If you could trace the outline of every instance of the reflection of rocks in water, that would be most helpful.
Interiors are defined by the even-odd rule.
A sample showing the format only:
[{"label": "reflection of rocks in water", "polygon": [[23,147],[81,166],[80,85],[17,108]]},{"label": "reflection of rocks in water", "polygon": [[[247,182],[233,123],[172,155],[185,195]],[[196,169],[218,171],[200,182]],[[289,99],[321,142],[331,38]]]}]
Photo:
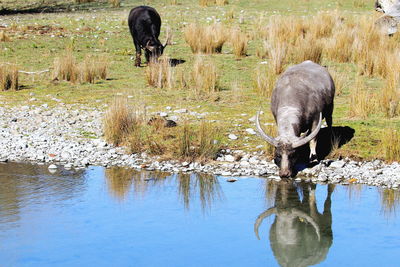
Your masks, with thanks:
[{"label": "reflection of rocks in water", "polygon": [[315,191],[316,185],[310,184],[306,184],[296,185],[290,182],[282,182],[277,185],[275,190],[271,190],[275,195],[275,205],[259,215],[254,226],[256,235],[259,239],[258,229],[264,219],[274,214],[276,215],[269,234],[270,244],[276,259],[281,266],[307,266],[314,265],[323,261],[326,257],[333,240],[332,229],[331,197],[334,187],[333,185],[328,185],[328,192],[324,204],[324,212],[318,213],[317,204],[315,198]]},{"label": "reflection of rocks in water", "polygon": [[0,164],[0,224],[13,222],[18,223],[21,210],[27,205],[39,205],[45,202],[56,202],[74,198],[78,195],[83,193],[86,184],[84,179],[80,179],[84,174],[84,170],[76,171],[59,171],[55,174],[50,174],[48,170],[47,166],[43,166],[27,164],[7,163],[5,164]]},{"label": "reflection of rocks in water", "polygon": [[219,199],[222,197],[222,193],[218,179],[214,175],[200,174],[177,174],[177,180],[179,189],[179,193],[182,198],[185,208],[189,209],[191,199],[198,196],[203,210],[211,207],[213,202],[217,199]]},{"label": "reflection of rocks in water", "polygon": [[126,168],[120,167],[113,167],[105,170],[105,175],[107,179],[107,183],[110,194],[116,198],[120,200],[124,200],[127,196],[130,190],[133,190],[134,196],[144,196],[150,187],[164,182],[166,177],[167,177],[171,174],[160,172],[153,172],[137,171],[133,169]]}]

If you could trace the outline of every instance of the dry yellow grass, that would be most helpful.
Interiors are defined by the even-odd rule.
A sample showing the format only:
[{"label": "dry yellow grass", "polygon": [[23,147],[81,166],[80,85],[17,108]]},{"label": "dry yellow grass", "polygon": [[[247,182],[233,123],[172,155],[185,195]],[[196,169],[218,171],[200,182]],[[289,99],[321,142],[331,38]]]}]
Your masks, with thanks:
[{"label": "dry yellow grass", "polygon": [[324,53],[328,59],[343,63],[350,62],[352,58],[353,48],[353,44],[355,36],[354,29],[344,26],[339,28],[341,29],[336,29],[334,34],[333,34],[332,38],[326,40],[324,44]]},{"label": "dry yellow grass", "polygon": [[202,121],[199,127],[197,130],[190,126],[188,122],[186,121],[179,132],[178,143],[178,157],[185,160],[192,160],[197,159],[201,161],[206,161],[210,159],[214,159],[221,148],[220,138],[218,129],[208,122]]},{"label": "dry yellow grass", "polygon": [[18,70],[16,65],[4,64],[0,64],[0,88],[2,91],[11,90],[17,90],[19,89],[18,78]]},{"label": "dry yellow grass", "polygon": [[335,26],[340,20],[340,19],[339,15],[337,11],[333,11],[329,12],[320,12],[316,15],[308,19],[309,29],[309,34],[313,36],[314,38],[318,39],[326,37],[329,37],[332,33],[332,31]]},{"label": "dry yellow grass", "polygon": [[168,58],[163,58],[157,61],[150,62],[147,69],[146,70],[146,78],[149,85],[158,88],[173,88],[175,85],[175,78],[174,71],[170,64],[170,59]]},{"label": "dry yellow grass", "polygon": [[293,63],[300,63],[306,60],[310,60],[314,62],[319,64],[321,61],[322,57],[323,47],[320,41],[319,41],[312,36],[311,35],[307,35],[305,39],[299,39],[296,46],[290,48],[291,54],[291,58]]},{"label": "dry yellow grass", "polygon": [[382,150],[383,150],[385,157],[386,160],[391,161],[399,161],[400,159],[400,136],[399,132],[395,129],[388,128],[390,129],[385,129],[382,134],[381,141]]},{"label": "dry yellow grass", "polygon": [[140,124],[141,120],[136,117],[135,114],[129,106],[127,100],[122,98],[116,98],[110,106],[108,110],[106,111],[103,124],[104,130],[105,139],[109,142],[115,145],[120,145],[125,142],[126,137],[131,134],[134,129],[135,124]]},{"label": "dry yellow grass", "polygon": [[211,60],[204,60],[202,56],[198,56],[195,61],[192,71],[192,79],[194,86],[196,96],[205,96],[207,97],[211,95],[215,92],[219,90],[219,79],[216,66]]},{"label": "dry yellow grass", "polygon": [[205,7],[213,5],[217,5],[222,6],[229,4],[229,1],[227,0],[199,0],[199,5]]},{"label": "dry yellow grass", "polygon": [[216,5],[222,6],[230,4],[229,3],[229,1],[227,0],[215,0]]},{"label": "dry yellow grass", "polygon": [[345,87],[346,88],[348,86],[349,82],[349,78],[348,78],[346,73],[340,73],[332,69],[329,69],[329,72],[331,75],[335,85],[335,95],[338,96],[342,95]]},{"label": "dry yellow grass", "polygon": [[220,53],[224,44],[227,40],[227,29],[221,24],[217,23],[209,26],[204,26],[196,24],[190,24],[185,28],[184,33],[185,40],[191,48],[193,53],[205,53],[209,54],[214,53]]},{"label": "dry yellow grass", "polygon": [[73,83],[78,81],[82,83],[95,83],[96,79],[100,79],[103,80],[107,79],[108,68],[109,64],[107,58],[103,56],[97,56],[89,55],[85,56],[84,61],[79,64],[76,60],[71,51],[67,50],[63,56],[59,57],[54,60],[53,73],[53,80],[62,80],[69,81]]},{"label": "dry yellow grass", "polygon": [[80,68],[80,80],[81,82],[94,83],[96,78],[96,63],[92,56],[86,56],[85,60],[81,63]]},{"label": "dry yellow grass", "polygon": [[350,99],[349,116],[352,117],[366,118],[373,113],[375,109],[374,96],[370,93],[369,93],[367,88],[365,84],[362,79],[356,77],[355,87],[350,93]]},{"label": "dry yellow grass", "polygon": [[247,51],[248,38],[246,34],[241,31],[240,28],[236,28],[232,30],[231,29],[230,40],[231,44],[232,44],[234,56],[235,55],[237,59],[238,58],[245,56]]},{"label": "dry yellow grass", "polygon": [[6,32],[2,31],[0,31],[0,42],[10,42],[11,40],[11,39]]},{"label": "dry yellow grass", "polygon": [[121,3],[121,0],[108,0],[108,3],[113,7],[120,7]]},{"label": "dry yellow grass", "polygon": [[399,75],[398,68],[395,68],[390,74],[387,78],[381,92],[379,105],[387,118],[391,118],[399,115],[400,108],[399,106],[400,100]]},{"label": "dry yellow grass", "polygon": [[277,76],[274,70],[268,65],[269,66],[260,66],[256,69],[255,82],[255,89],[259,95],[260,95],[269,99],[271,97],[277,78]]},{"label": "dry yellow grass", "polygon": [[275,41],[276,42],[268,43],[269,50],[268,54],[270,55],[270,63],[275,74],[279,74],[283,72],[284,70],[287,59],[287,47],[285,43],[281,42]]},{"label": "dry yellow grass", "polygon": [[77,81],[79,72],[79,68],[76,62],[76,60],[71,51],[67,50],[64,55],[55,59],[54,62],[53,79],[58,80],[63,80],[73,82],[73,83]]}]

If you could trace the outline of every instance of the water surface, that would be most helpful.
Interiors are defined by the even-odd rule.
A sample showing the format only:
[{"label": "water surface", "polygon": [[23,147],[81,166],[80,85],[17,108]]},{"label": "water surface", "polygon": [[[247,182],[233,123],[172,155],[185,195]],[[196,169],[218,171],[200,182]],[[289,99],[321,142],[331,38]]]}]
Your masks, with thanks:
[{"label": "water surface", "polygon": [[195,175],[172,175],[161,173],[138,172],[121,168],[106,169],[98,167],[77,171],[60,170],[51,175],[46,167],[26,164],[0,164],[0,266],[121,266],[308,266],[312,265],[331,266],[399,266],[398,256],[400,251],[400,222],[396,211],[400,198],[399,191],[387,190],[360,185],[342,186],[313,185],[304,183],[278,182],[255,178],[241,178],[235,183],[226,182],[226,177]]}]

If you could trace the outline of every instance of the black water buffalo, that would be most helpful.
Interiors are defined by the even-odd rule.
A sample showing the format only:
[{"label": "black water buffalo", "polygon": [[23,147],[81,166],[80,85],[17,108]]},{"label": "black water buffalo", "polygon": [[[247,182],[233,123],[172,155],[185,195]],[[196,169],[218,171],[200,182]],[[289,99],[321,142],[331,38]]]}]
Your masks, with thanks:
[{"label": "black water buffalo", "polygon": [[165,48],[169,42],[169,37],[164,45],[160,42],[158,38],[160,34],[161,22],[160,16],[154,8],[147,6],[139,6],[131,9],[128,19],[128,23],[135,47],[136,53],[135,66],[139,67],[141,63],[141,49],[144,49],[147,62],[156,59],[161,56]]},{"label": "black water buffalo", "polygon": [[[271,107],[277,126],[279,136],[275,138],[269,136],[262,130],[259,120],[259,113],[257,113],[256,126],[259,133],[266,141],[275,147],[275,162],[280,168],[279,175],[285,178],[295,176],[295,164],[298,160],[299,150],[300,147],[310,142],[311,153],[310,158],[313,159],[316,155],[316,143],[315,139],[321,127],[322,120],[324,117],[329,128],[332,128],[332,121],[333,103],[335,91],[335,85],[327,69],[311,61],[305,61],[289,68],[281,75],[277,82],[272,94]],[[300,135],[305,132],[308,132],[302,136]]]},{"label": "black water buffalo", "polygon": [[269,232],[270,245],[276,259],[280,266],[291,267],[304,267],[318,264],[322,262],[326,257],[332,244],[333,239],[332,224],[331,201],[331,196],[334,189],[334,185],[328,185],[326,198],[323,207],[323,211],[319,213],[315,196],[316,185],[299,184],[299,185],[280,183],[276,189],[274,199],[276,204],[259,215],[254,225],[254,231],[259,240],[259,228],[263,220],[272,215],[276,215]]}]

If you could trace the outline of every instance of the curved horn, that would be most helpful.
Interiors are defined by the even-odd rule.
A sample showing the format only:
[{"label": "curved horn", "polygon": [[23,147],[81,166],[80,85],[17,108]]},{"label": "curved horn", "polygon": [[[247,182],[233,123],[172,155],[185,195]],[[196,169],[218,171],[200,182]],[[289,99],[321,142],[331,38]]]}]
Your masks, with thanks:
[{"label": "curved horn", "polygon": [[292,214],[296,215],[298,217],[303,218],[309,223],[313,226],[317,234],[319,242],[320,240],[320,229],[318,225],[313,218],[302,211],[299,210],[295,208],[295,209],[292,210]]},{"label": "curved horn", "polygon": [[164,49],[168,44],[169,46],[171,39],[170,29],[168,28],[166,32],[167,37],[166,38],[165,44],[163,45]]},{"label": "curved horn", "polygon": [[292,146],[294,148],[296,148],[304,145],[311,141],[314,137],[315,138],[320,130],[322,123],[322,113],[320,113],[318,125],[317,125],[316,129],[313,130],[310,135],[306,136],[298,141],[293,143]]},{"label": "curved horn", "polygon": [[278,143],[275,139],[276,138],[271,137],[265,133],[261,127],[259,120],[259,117],[260,111],[258,111],[256,117],[256,127],[261,137],[267,141],[267,142],[276,147],[277,147]]},{"label": "curved horn", "polygon": [[274,208],[270,208],[262,213],[258,216],[254,225],[254,230],[256,237],[257,237],[259,241],[260,239],[258,231],[259,227],[265,218],[269,217],[270,216],[275,213],[276,213],[276,207],[272,207]]}]

